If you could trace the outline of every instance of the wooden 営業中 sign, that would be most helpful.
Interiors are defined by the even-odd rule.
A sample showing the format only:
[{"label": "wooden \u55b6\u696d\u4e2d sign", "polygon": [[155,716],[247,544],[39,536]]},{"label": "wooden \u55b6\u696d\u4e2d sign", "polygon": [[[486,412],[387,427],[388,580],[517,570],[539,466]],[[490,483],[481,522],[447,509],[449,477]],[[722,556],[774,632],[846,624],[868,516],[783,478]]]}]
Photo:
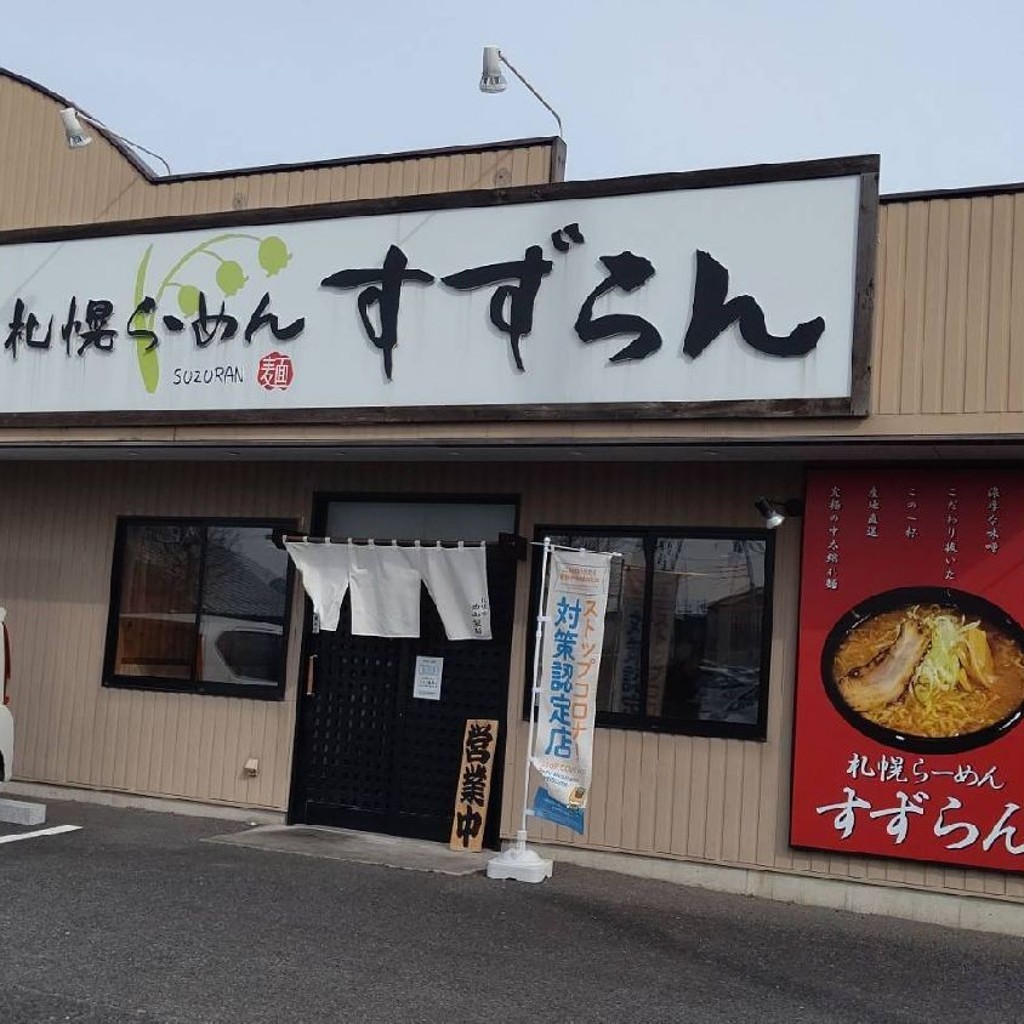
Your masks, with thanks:
[{"label": "wooden \u55b6\u696d\u4e2d sign", "polygon": [[481,851],[483,842],[499,725],[498,721],[469,719],[466,723],[450,841],[450,848],[458,850]]}]

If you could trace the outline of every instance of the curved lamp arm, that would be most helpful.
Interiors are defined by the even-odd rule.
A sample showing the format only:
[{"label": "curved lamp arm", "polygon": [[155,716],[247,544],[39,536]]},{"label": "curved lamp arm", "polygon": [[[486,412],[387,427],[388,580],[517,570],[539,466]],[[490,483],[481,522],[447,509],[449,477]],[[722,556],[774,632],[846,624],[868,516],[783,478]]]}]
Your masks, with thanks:
[{"label": "curved lamp arm", "polygon": [[557,122],[559,139],[564,136],[562,121],[559,115],[540,93],[508,59],[497,46],[485,46],[483,54],[483,71],[480,82],[481,91],[492,93],[504,91],[506,82],[499,65],[504,64],[551,114]]},{"label": "curved lamp arm", "polygon": [[169,164],[163,157],[132,140],[114,131],[98,120],[88,116],[74,108],[70,107],[59,111],[69,145],[76,148],[88,145],[91,139],[82,128],[81,122],[103,130],[107,134],[159,161],[164,167],[168,176],[172,174]]}]

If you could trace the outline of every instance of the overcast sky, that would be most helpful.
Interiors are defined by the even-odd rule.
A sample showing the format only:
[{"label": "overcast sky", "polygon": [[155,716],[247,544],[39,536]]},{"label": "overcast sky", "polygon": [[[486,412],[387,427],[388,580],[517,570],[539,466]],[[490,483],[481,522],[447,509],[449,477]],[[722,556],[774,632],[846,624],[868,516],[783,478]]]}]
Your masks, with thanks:
[{"label": "overcast sky", "polygon": [[130,0],[34,0],[6,6],[0,37],[0,64],[60,93],[113,128],[165,156],[175,173],[289,162],[554,134],[556,122],[516,80],[503,95],[487,96],[478,91],[481,45],[496,43],[562,115],[568,149],[568,177],[578,179],[880,152],[883,193],[1024,181],[1024,136],[1021,119],[1024,0],[774,0],[474,0],[380,0],[359,4],[346,0],[190,0],[148,4]]}]

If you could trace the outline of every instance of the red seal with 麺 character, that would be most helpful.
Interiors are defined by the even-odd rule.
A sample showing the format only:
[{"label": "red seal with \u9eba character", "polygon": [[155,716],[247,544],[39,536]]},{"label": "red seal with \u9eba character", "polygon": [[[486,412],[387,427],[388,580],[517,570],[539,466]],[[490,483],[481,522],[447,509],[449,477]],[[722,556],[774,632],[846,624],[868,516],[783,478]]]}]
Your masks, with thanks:
[{"label": "red seal with \u9eba character", "polygon": [[257,381],[261,387],[268,391],[279,390],[287,390],[293,381],[294,371],[292,360],[288,355],[276,351],[263,356],[259,362],[257,372]]}]

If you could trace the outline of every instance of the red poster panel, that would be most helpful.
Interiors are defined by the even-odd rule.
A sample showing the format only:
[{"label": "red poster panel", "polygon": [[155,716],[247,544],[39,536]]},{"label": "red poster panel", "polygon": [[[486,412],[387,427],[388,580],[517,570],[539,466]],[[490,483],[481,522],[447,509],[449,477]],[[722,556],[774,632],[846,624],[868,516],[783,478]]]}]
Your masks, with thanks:
[{"label": "red poster panel", "polygon": [[818,470],[809,476],[804,531],[790,841],[794,846],[1016,871],[1024,870],[1024,612],[1024,474],[1005,470],[882,469]]}]

